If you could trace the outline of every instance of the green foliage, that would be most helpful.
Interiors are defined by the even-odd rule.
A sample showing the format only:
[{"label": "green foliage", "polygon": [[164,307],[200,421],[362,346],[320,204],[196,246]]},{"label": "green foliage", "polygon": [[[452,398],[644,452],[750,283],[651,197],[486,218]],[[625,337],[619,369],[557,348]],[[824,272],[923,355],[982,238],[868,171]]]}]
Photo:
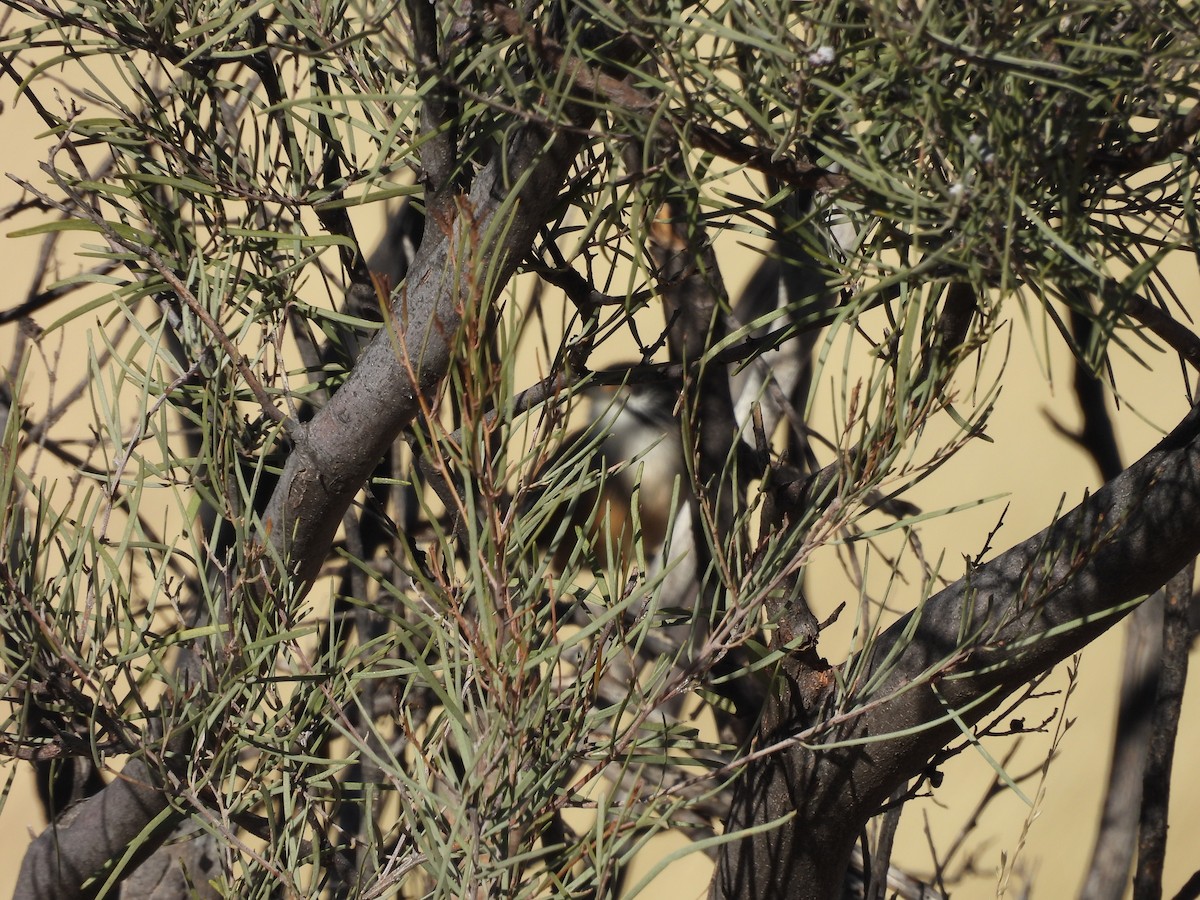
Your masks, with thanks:
[{"label": "green foliage", "polygon": [[[77,238],[90,271],[40,275],[35,289],[62,295],[38,344],[89,328],[88,368],[74,406],[89,415],[85,459],[59,446],[71,480],[52,490],[42,447],[64,410],[28,419],[22,371],[8,372],[9,409],[0,464],[5,710],[0,748],[23,759],[89,758],[111,778],[120,756],[143,758],[168,786],[171,806],[218,842],[225,896],[546,896],[616,896],[630,861],[654,835],[678,830],[712,852],[749,734],[734,727],[728,685],[768,683],[779,660],[807,643],[802,624],[786,620],[816,548],[919,527],[929,514],[903,509],[883,525],[872,513],[981,433],[999,387],[984,362],[1014,301],[1067,333],[1061,305],[1087,312],[1099,328],[1079,352],[1099,372],[1108,345],[1144,328],[1132,305],[1144,294],[1165,310],[1173,297],[1158,265],[1169,250],[1195,248],[1196,22],[1190,4],[1146,3],[793,2],[438,4],[176,2],[45,4],[17,0],[0,51],[18,103],[42,116],[45,164],[18,174],[40,220],[12,235],[58,248]],[[592,292],[494,284],[488,258],[469,269],[449,377],[424,389],[424,409],[351,509],[316,587],[279,579],[261,515],[292,449],[371,333],[399,333],[406,287],[370,283],[357,230],[408,197],[430,233],[451,235],[451,217],[470,217],[462,192],[528,125],[585,138],[558,209],[521,266],[560,288],[571,274]],[[803,510],[778,514],[778,495],[809,463],[780,453],[750,415],[738,419],[713,493],[689,444],[663,549],[648,542],[636,500],[624,535],[588,527],[606,514],[604,492],[650,457],[605,458],[605,428],[571,435],[598,384],[641,384],[668,376],[657,297],[700,272],[718,296],[714,322],[732,312],[718,272],[703,272],[703,250],[748,241],[811,282],[782,306],[715,330],[699,361],[750,373],[810,339],[816,373],[789,397],[789,412],[803,418],[822,389],[835,396],[834,424],[817,455],[833,471]],[[652,249],[669,206],[687,263],[673,282]],[[970,323],[951,346],[942,332],[954,289],[966,285],[975,299]],[[837,714],[852,717],[864,692],[853,668],[841,675]],[[683,597],[672,579],[686,568],[681,541],[709,560]],[[529,401],[516,364],[539,353],[544,396]],[[638,365],[596,372],[622,342],[643,352]],[[858,646],[878,633],[880,610],[863,594]],[[181,763],[170,738],[190,729],[196,749]],[[452,232],[464,257],[485,243],[469,229]],[[673,413],[690,436],[700,412],[681,401]],[[945,413],[952,433],[926,440],[926,424]],[[742,468],[751,449],[769,460],[758,473]],[[688,509],[699,531],[674,528]]]}]

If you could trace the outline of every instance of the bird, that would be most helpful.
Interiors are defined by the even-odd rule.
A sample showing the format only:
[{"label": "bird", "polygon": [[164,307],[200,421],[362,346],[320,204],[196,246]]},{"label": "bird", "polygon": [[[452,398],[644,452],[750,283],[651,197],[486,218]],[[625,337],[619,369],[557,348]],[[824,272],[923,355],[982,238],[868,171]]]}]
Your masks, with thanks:
[{"label": "bird", "polygon": [[[565,508],[570,527],[563,532],[560,519],[550,522],[542,536],[575,535],[580,528],[599,548],[611,547],[627,558],[636,541],[648,556],[662,547],[680,505],[692,497],[680,427],[683,384],[679,376],[630,381],[617,387],[589,386],[580,391],[584,426],[569,436],[551,462],[570,458],[589,440],[597,443],[588,460],[589,471],[605,474],[601,489],[580,492]],[[777,351],[771,354],[770,364],[730,372],[730,387],[739,420],[747,419],[750,409],[763,398],[767,379],[774,379],[789,394],[808,387],[802,376],[803,363]],[[728,318],[727,327],[732,331],[755,322],[786,300],[780,261],[768,257],[758,268]],[[772,432],[782,413],[773,399],[767,398],[767,430]],[[560,541],[554,557],[560,570],[575,545],[575,541]],[[771,326],[759,325],[750,332],[758,336]]]},{"label": "bird", "polygon": [[686,474],[678,417],[681,388],[678,379],[661,379],[641,383],[624,385],[614,390],[595,388],[586,393],[593,425],[605,433],[599,447],[602,465],[614,472],[608,492],[618,492],[616,498],[607,499],[609,527],[614,535],[625,535],[626,519],[632,519],[630,505],[636,493],[642,538],[647,546],[656,548],[662,544],[676,504],[686,496]]},{"label": "bird", "polygon": [[[678,504],[687,499],[687,481],[676,408],[682,391],[678,379],[661,379],[613,387],[589,385],[580,392],[582,402],[575,407],[581,411],[585,425],[570,433],[540,474],[544,480],[552,480],[556,469],[585,451],[584,470],[599,476],[599,486],[572,494],[548,520],[541,533],[543,547],[553,552],[555,565],[560,571],[566,566],[577,544],[573,538],[581,532],[588,538],[600,560],[606,558],[605,550],[614,550],[619,558],[628,559],[637,541],[645,552],[652,552],[662,545]],[[526,508],[548,502],[549,490],[532,491]]]}]

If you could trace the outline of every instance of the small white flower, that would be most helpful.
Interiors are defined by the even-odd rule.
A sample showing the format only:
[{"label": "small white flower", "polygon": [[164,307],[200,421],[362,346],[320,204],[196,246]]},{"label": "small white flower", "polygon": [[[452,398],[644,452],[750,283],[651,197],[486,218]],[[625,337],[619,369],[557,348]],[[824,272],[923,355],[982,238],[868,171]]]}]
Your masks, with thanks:
[{"label": "small white flower", "polygon": [[949,185],[948,192],[952,199],[959,201],[965,196],[966,188],[963,183],[956,181]]},{"label": "small white flower", "polygon": [[811,66],[820,67],[831,65],[836,61],[836,54],[834,48],[828,45],[823,45],[818,47],[808,55],[808,61]]}]

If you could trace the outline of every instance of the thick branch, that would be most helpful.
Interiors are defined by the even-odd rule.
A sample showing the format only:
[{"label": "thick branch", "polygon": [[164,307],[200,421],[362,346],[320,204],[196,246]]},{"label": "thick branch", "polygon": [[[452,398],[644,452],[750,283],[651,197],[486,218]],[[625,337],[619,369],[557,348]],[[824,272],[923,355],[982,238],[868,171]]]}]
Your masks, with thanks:
[{"label": "thick branch", "polygon": [[550,138],[541,128],[530,126],[516,132],[504,154],[479,174],[469,195],[460,201],[460,214],[446,233],[429,226],[406,283],[393,299],[388,322],[369,343],[342,387],[303,430],[263,518],[269,543],[293,564],[293,570],[306,585],[318,574],[345,509],[385,451],[420,411],[420,397],[430,395],[445,375],[464,304],[478,301],[468,295],[474,285],[490,285],[493,294],[506,284],[537,231],[559,203],[557,192],[546,190],[546,184],[562,185],[581,140],[573,135]]},{"label": "thick branch", "polygon": [[1149,140],[1131,145],[1118,154],[1096,154],[1091,163],[1092,170],[1119,175],[1125,175],[1142,171],[1166,160],[1170,155],[1186,151],[1190,142],[1200,130],[1200,103],[1196,103],[1185,115],[1171,120],[1164,125]]},{"label": "thick branch", "polygon": [[1200,370],[1200,340],[1194,332],[1149,301],[1139,296],[1134,296],[1128,300],[1125,310],[1133,319],[1146,327],[1165,342],[1195,369]]},{"label": "thick branch", "polygon": [[[1119,704],[1108,779],[1100,823],[1081,897],[1087,900],[1117,900],[1124,896],[1133,861],[1144,770],[1150,738],[1151,716],[1160,667],[1163,608],[1161,592],[1157,592],[1129,617],[1126,631]],[[1075,364],[1074,387],[1084,420],[1077,435],[1060,429],[1092,457],[1104,481],[1118,476],[1123,468],[1106,402],[1103,382],[1077,357]],[[1078,353],[1089,345],[1096,325],[1079,307],[1090,300],[1080,295],[1071,311],[1071,328]]]},{"label": "thick branch", "polygon": [[[421,395],[431,394],[447,371],[463,304],[482,299],[470,294],[475,288],[496,295],[506,284],[539,229],[560,204],[558,192],[584,139],[574,127],[555,135],[532,123],[514,130],[505,149],[477,177],[469,194],[459,199],[457,220],[428,230],[405,285],[392,299],[389,321],[370,341],[344,385],[311,422],[297,429],[295,446],[263,517],[263,540],[285,565],[296,581],[291,594],[302,593],[319,574],[345,511],[399,431],[419,413]],[[22,867],[20,897],[78,897],[84,881],[168,806],[165,797],[143,768],[132,781],[122,778],[80,806],[72,822],[49,827],[30,847]]]},{"label": "thick branch", "polygon": [[[815,753],[795,744],[751,767],[739,790],[730,831],[796,814],[779,828],[727,844],[714,884],[713,897],[828,897],[836,891],[858,831],[902,782],[918,774],[925,761],[959,731],[946,710],[954,707],[968,724],[980,719],[1010,692],[1086,644],[1116,622],[1138,598],[1157,589],[1200,551],[1200,531],[1193,526],[1200,509],[1200,408],[1196,408],[1152,451],[1053,525],[965,576],[890,628],[869,651],[856,684],[870,686],[854,695],[853,704],[865,711],[831,740],[870,741]],[[832,677],[789,665],[759,740],[781,740],[823,719],[832,696]]]},{"label": "thick branch", "polygon": [[[120,776],[99,793],[73,807],[57,823],[52,823],[31,846],[24,859],[13,900],[37,900],[83,896],[79,890],[84,881],[99,872],[110,860],[120,858],[148,825],[167,810],[169,804],[156,776],[143,761],[135,759],[125,766]],[[169,815],[160,825],[159,835],[164,836],[179,818]],[[158,844],[148,839],[144,845],[148,852]]]}]

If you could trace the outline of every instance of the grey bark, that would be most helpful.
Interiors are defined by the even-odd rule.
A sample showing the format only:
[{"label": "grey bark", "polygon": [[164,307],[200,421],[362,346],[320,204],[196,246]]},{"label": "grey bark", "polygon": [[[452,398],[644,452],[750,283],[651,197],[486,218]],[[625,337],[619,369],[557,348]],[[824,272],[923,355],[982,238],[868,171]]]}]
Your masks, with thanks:
[{"label": "grey bark", "polygon": [[1194,634],[1190,624],[1195,566],[1194,561],[1167,584],[1163,592],[1163,632],[1162,663],[1151,715],[1149,745],[1144,770],[1138,827],[1137,862],[1133,885],[1133,900],[1156,900],[1161,897],[1167,838],[1171,774],[1188,668],[1188,655]]},{"label": "grey bark", "polygon": [[[946,712],[956,708],[967,723],[978,721],[1011,691],[1081,647],[1121,619],[1132,601],[1157,589],[1200,552],[1200,531],[1193,526],[1200,509],[1200,408],[1196,408],[1153,450],[1049,527],[971,572],[891,627],[868,652],[852,704],[863,711],[836,730],[811,740],[852,740],[868,742],[814,752],[793,744],[751,763],[740,784],[727,830],[734,831],[793,816],[777,828],[731,841],[723,850],[710,895],[715,898],[827,898],[837,891],[860,829],[901,783],[918,774],[925,761],[959,731]],[[832,672],[810,658],[788,658],[759,733],[760,746],[786,739],[826,718],[834,701]]]},{"label": "grey bark", "polygon": [[[1125,894],[1135,853],[1137,828],[1142,796],[1142,784],[1151,737],[1152,712],[1160,674],[1164,607],[1162,593],[1157,592],[1130,615],[1126,626],[1121,685],[1109,773],[1098,832],[1081,894],[1082,900],[1120,900]],[[1104,384],[1077,358],[1073,383],[1084,420],[1077,434],[1067,434],[1092,457],[1103,479],[1107,480],[1118,476],[1123,467],[1106,401]],[[1092,319],[1081,310],[1092,301],[1080,293],[1075,295],[1070,321],[1077,352],[1083,352],[1094,338],[1095,326]]]},{"label": "grey bark", "polygon": [[1149,749],[1155,693],[1157,688],[1162,647],[1163,595],[1159,590],[1128,617],[1119,705],[1109,777],[1099,829],[1081,896],[1087,900],[1119,900],[1125,895],[1135,854],[1137,826],[1142,795],[1142,778]]},{"label": "grey bark", "polygon": [[[13,900],[86,896],[81,889],[84,881],[100,872],[111,860],[118,859],[150,824],[168,810],[168,802],[157,775],[139,758],[127,763],[120,775],[99,793],[71,808],[36,839],[24,857]],[[157,831],[159,841],[175,825],[177,817],[169,817]],[[154,849],[156,841],[146,841],[147,849]]]},{"label": "grey bark", "polygon": [[[419,397],[432,394],[448,370],[462,303],[480,301],[467,295],[471,285],[487,285],[492,297],[506,284],[540,228],[561,203],[558,192],[584,139],[579,128],[553,133],[540,124],[528,124],[512,132],[507,145],[476,177],[470,191],[460,198],[454,222],[430,223],[406,283],[393,295],[388,322],[368,344],[345,383],[311,421],[296,431],[293,450],[262,519],[261,541],[281,568],[264,572],[267,591],[281,591],[289,581],[293,596],[303,593],[320,572],[345,511],[385,451],[420,411]],[[156,773],[136,759],[105,790],[80,804],[71,820],[50,826],[32,843],[24,858],[15,900],[82,898],[84,882],[123,851],[169,805]],[[574,126],[585,125],[589,114],[580,106]]]}]

